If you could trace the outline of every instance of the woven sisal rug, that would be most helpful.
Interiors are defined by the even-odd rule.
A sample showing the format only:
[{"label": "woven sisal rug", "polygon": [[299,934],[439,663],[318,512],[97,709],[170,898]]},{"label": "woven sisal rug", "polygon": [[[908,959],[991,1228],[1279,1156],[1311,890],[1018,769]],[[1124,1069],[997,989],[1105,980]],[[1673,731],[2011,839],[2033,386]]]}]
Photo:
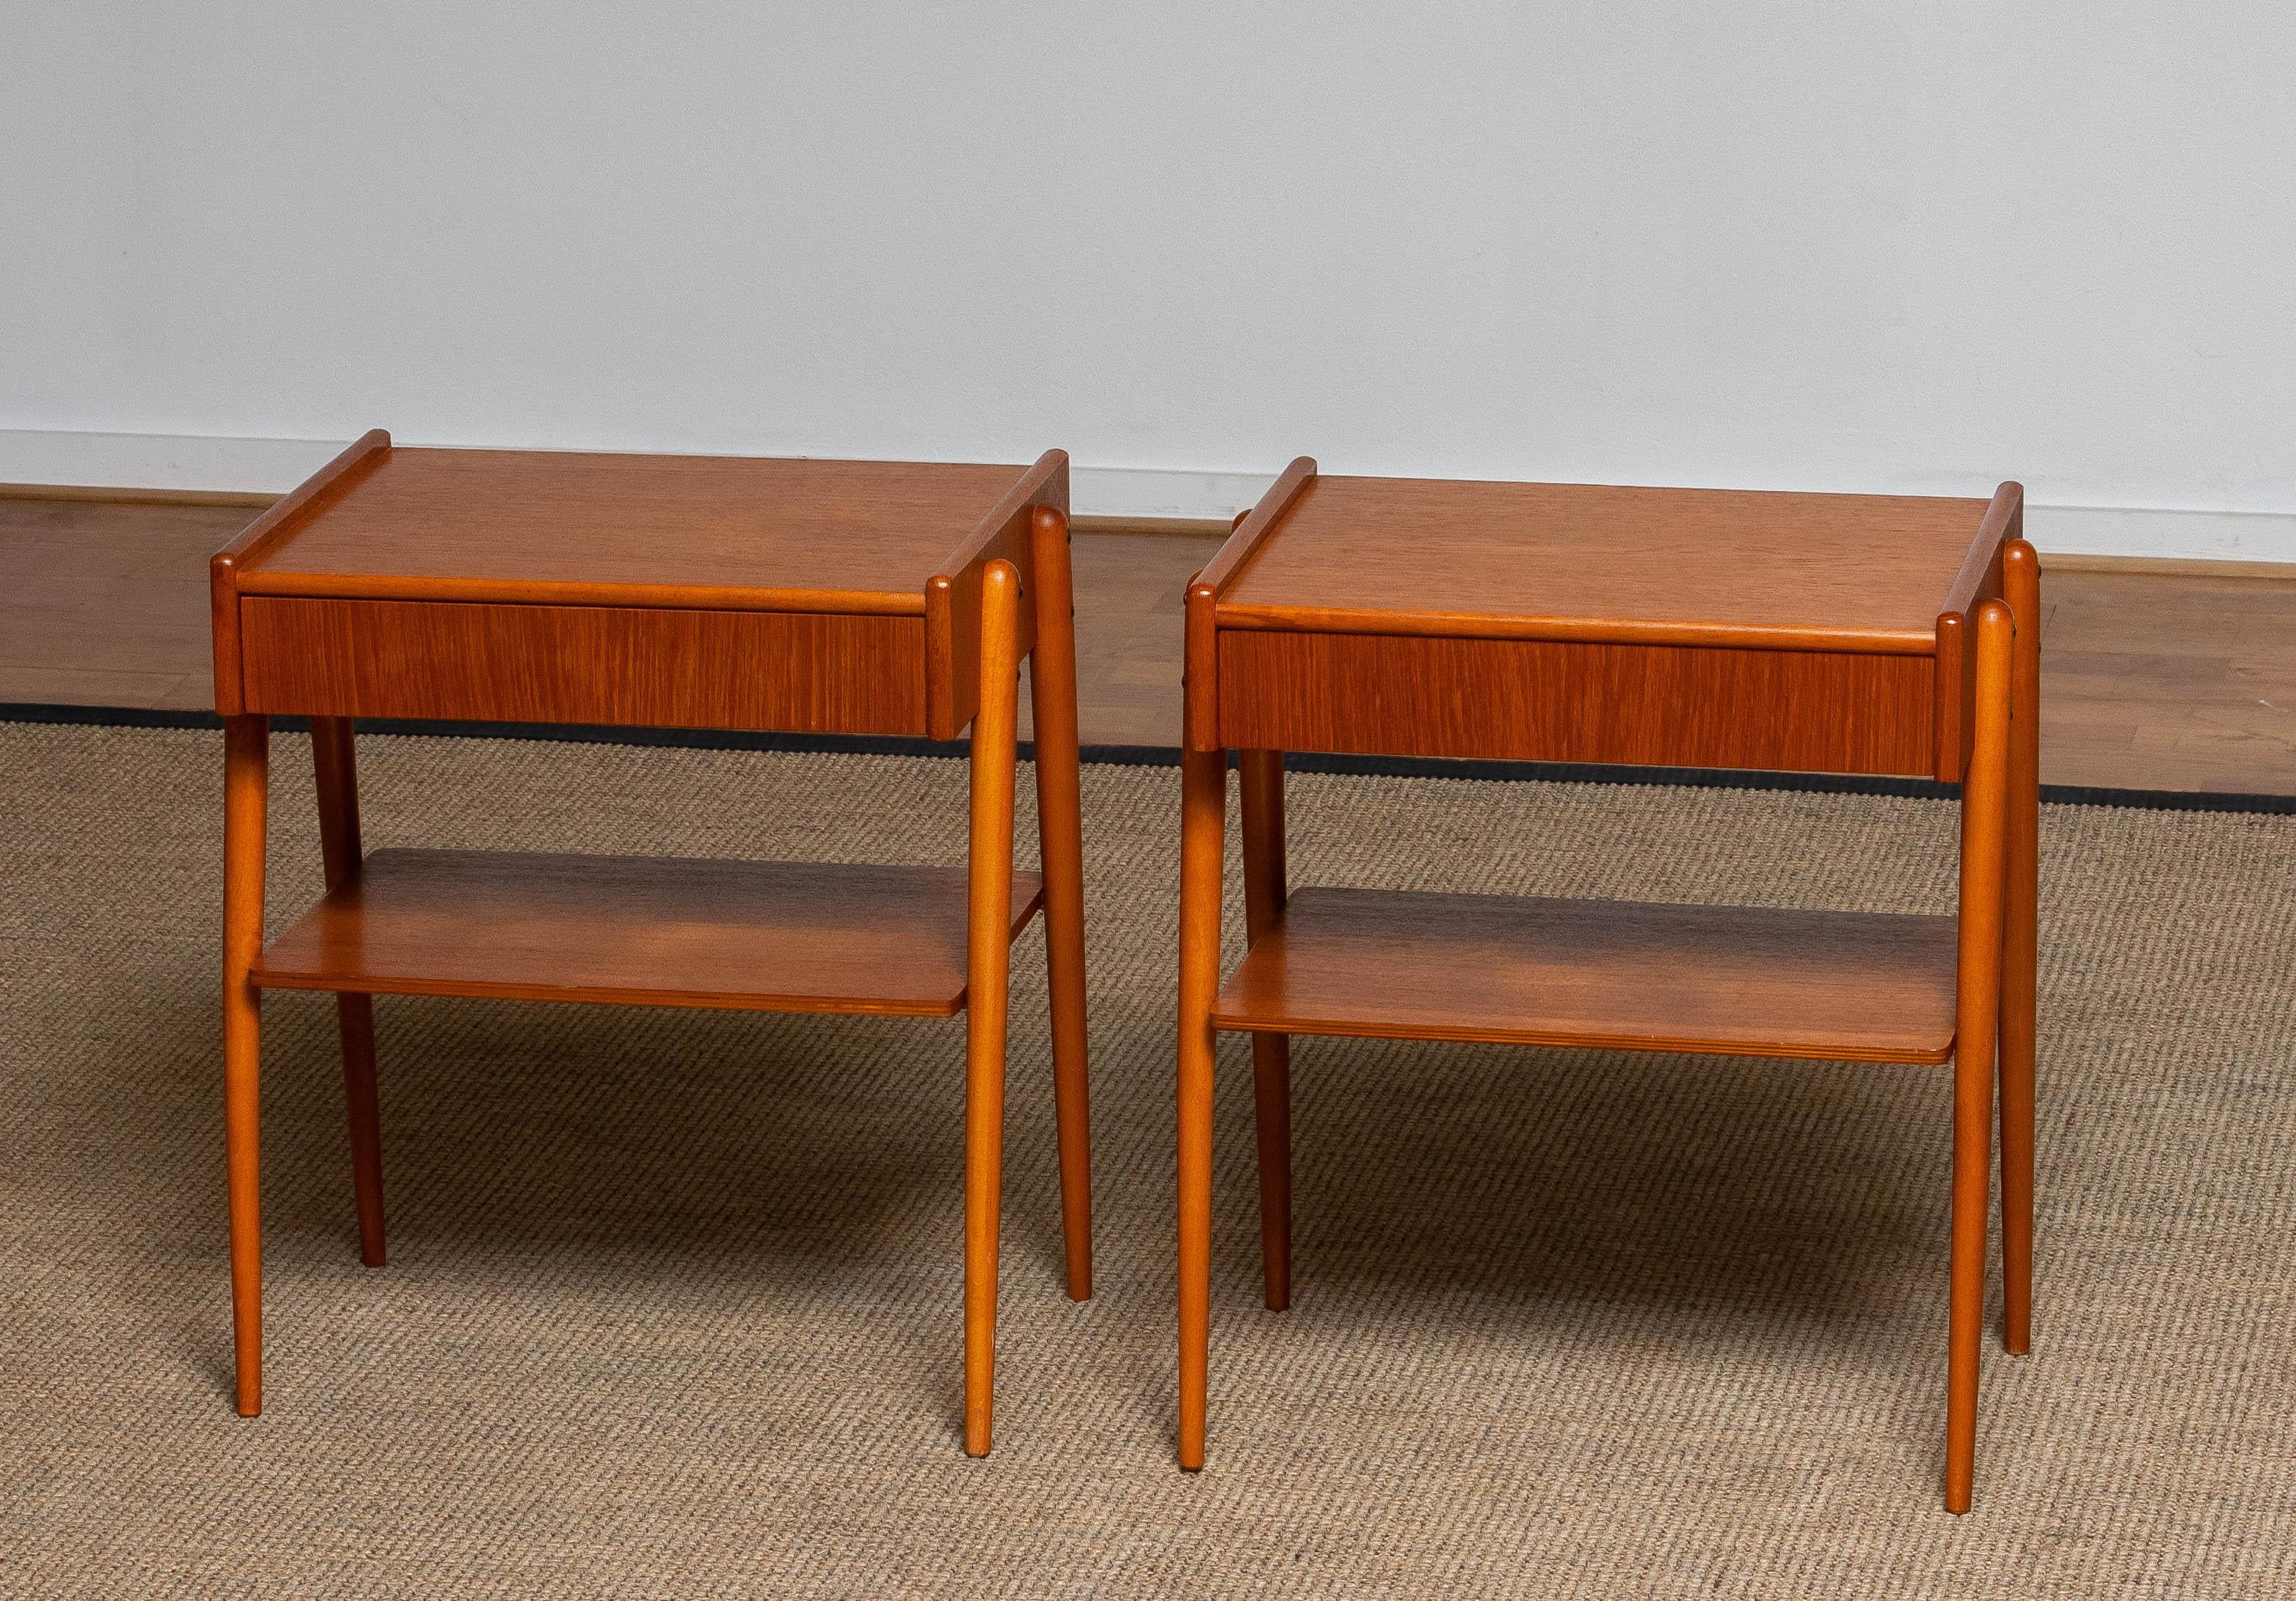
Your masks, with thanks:
[{"label": "woven sisal rug", "polygon": [[[267,1415],[231,1412],[216,1001],[220,754],[215,734],[0,724],[0,1593],[14,1596],[1775,1595],[2281,1595],[2296,1588],[2296,818],[2053,805],[2044,817],[2040,1211],[2035,1354],[2013,1361],[1988,1329],[1974,1515],[1940,1511],[1948,1081],[1942,1071],[1335,1041],[1297,1050],[1297,1306],[1259,1310],[1246,1054],[1224,1055],[1209,1469],[1174,1469],[1171,1056],[1177,782],[1169,768],[1086,769],[1100,1293],[1081,1308],[1062,1300],[1038,935],[1017,947],[996,1454],[972,1462],[958,1449],[961,1025],[385,998],[380,1006],[391,1266],[357,1263],[331,1005],[324,996],[275,994],[266,1003]],[[1292,781],[1294,881],[1937,910],[1950,905],[1955,809],[1934,800],[1758,792],[1304,776]],[[946,760],[378,736],[362,742],[367,842],[959,861],[965,769]],[[318,857],[303,741],[275,739],[273,926],[316,894]]]}]

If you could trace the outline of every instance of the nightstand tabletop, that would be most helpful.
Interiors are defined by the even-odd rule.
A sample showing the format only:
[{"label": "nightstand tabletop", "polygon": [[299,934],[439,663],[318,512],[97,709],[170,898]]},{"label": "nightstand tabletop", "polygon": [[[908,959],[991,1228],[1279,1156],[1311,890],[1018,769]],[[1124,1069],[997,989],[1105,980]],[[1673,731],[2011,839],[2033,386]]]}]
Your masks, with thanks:
[{"label": "nightstand tabletop", "polygon": [[1218,600],[1218,627],[1660,644],[1730,645],[1910,654],[1934,653],[1939,615],[1967,607],[1999,536],[1985,530],[1987,500],[1318,476],[1305,482]]},{"label": "nightstand tabletop", "polygon": [[693,604],[903,615],[922,612],[924,588],[1029,469],[1008,465],[391,447],[360,464],[304,520],[245,564],[242,593],[375,598],[512,600]]}]

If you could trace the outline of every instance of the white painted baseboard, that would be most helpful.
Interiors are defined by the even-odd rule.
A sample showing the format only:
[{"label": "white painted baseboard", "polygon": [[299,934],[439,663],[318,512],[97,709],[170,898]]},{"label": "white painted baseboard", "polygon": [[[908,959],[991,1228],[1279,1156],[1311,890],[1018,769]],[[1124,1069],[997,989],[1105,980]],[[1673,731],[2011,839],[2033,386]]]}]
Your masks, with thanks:
[{"label": "white painted baseboard", "polygon": [[1071,463],[1071,508],[1075,514],[1120,518],[1226,519],[1253,505],[1273,483],[1275,475],[1119,468],[1093,468]]},{"label": "white painted baseboard", "polygon": [[[325,462],[348,441],[329,441],[0,430],[0,483],[103,488],[283,493]],[[2045,505],[2029,505],[2027,535],[2043,554],[2296,564],[2296,513]],[[1106,517],[1213,519],[1228,517],[1255,503],[1274,475],[1085,466],[1072,468],[1072,499],[1077,513]]]},{"label": "white painted baseboard", "polygon": [[2296,513],[2235,511],[2207,511],[2124,507],[2046,505],[2028,503],[2025,536],[2041,554],[2251,562],[2296,562]]},{"label": "white painted baseboard", "polygon": [[331,441],[66,431],[0,431],[0,483],[87,488],[280,494],[291,489],[347,445],[348,440]]}]

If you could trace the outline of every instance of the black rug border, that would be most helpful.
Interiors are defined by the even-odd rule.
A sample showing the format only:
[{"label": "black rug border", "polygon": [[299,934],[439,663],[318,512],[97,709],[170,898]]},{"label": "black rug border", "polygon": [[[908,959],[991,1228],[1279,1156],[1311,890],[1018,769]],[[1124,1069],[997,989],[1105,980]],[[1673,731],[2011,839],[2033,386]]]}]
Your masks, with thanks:
[{"label": "black rug border", "polygon": [[[1931,800],[1958,799],[1959,785],[1917,778],[1687,768],[1648,768],[1559,762],[1493,761],[1286,752],[1285,768],[1295,772],[1492,781],[1572,783],[1871,795]],[[955,758],[969,754],[969,743],[904,736],[815,735],[597,726],[360,718],[360,734],[484,738],[699,749]],[[2296,795],[2152,790],[2101,786],[2043,784],[2039,799],[2047,804],[2231,814],[2296,815]],[[0,722],[220,732],[223,721],[213,712],[37,702],[0,702]],[[1089,743],[1081,747],[1081,760],[1096,765],[1174,767],[1180,761],[1177,747]],[[283,732],[307,732],[307,718],[277,716],[273,726]],[[1021,759],[1033,759],[1032,744],[1021,742]]]}]

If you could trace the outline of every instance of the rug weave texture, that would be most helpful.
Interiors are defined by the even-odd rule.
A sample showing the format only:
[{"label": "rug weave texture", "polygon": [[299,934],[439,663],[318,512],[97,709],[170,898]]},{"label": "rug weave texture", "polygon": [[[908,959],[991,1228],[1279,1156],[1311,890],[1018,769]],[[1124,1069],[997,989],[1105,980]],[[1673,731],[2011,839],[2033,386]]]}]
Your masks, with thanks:
[{"label": "rug weave texture", "polygon": [[[996,1454],[959,1451],[962,1024],[386,998],[379,1006],[390,1265],[357,1261],[332,1002],[284,991],[266,1000],[266,1415],[232,1414],[217,1000],[221,751],[215,734],[5,725],[0,756],[0,1594],[329,1596],[2269,1596],[2296,1593],[2296,818],[2052,806],[2043,819],[2038,1266],[2034,1355],[2003,1356],[1993,1272],[1972,1515],[1941,1512],[1949,1075],[1941,1070],[1310,1039],[1296,1049],[1298,1265],[1293,1310],[1260,1309],[1247,1048],[1222,1047],[1210,1465],[1175,1470],[1172,1111],[1177,784],[1172,769],[1094,766],[1085,772],[1098,1255],[1095,1300],[1063,1299],[1040,930],[1016,946]],[[1735,791],[1294,776],[1293,882],[1938,911],[1951,908],[1957,809],[1932,800]],[[968,771],[955,760],[375,736],[360,743],[367,843],[959,862]],[[271,929],[318,892],[308,744],[274,738]]]}]

